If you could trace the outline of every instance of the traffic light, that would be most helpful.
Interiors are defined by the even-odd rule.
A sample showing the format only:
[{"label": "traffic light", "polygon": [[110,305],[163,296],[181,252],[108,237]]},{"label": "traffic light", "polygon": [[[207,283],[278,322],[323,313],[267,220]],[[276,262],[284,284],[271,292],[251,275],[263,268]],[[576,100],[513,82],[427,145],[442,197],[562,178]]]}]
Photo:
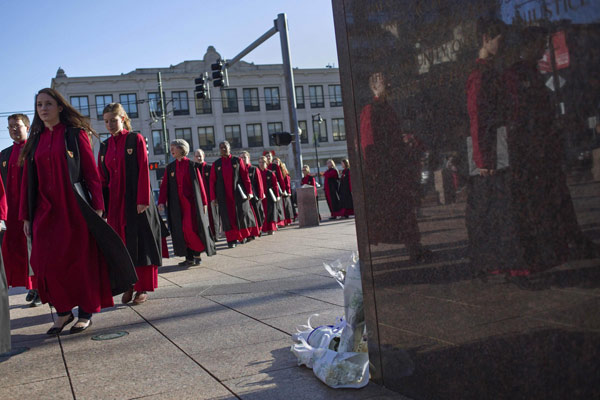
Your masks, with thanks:
[{"label": "traffic light", "polygon": [[215,63],[211,65],[213,84],[214,87],[220,87],[224,86],[224,75],[223,71],[224,67],[224,62],[220,59]]},{"label": "traffic light", "polygon": [[196,97],[197,99],[201,99],[210,98],[210,91],[208,87],[208,77],[206,72],[199,77],[194,80],[196,86],[195,89]]},{"label": "traffic light", "polygon": [[292,141],[293,138],[291,133],[286,132],[276,132],[270,134],[270,137],[275,145],[280,146],[285,146],[289,145]]}]

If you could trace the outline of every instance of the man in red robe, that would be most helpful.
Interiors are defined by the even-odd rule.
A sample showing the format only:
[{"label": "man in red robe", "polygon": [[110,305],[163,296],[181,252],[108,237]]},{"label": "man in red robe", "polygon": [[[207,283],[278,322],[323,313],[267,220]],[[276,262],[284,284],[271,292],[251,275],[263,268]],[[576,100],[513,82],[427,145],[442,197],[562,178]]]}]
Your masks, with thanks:
[{"label": "man in red robe", "polygon": [[210,178],[210,194],[211,204],[218,204],[221,221],[225,233],[229,248],[235,247],[238,242],[244,243],[249,236],[258,236],[258,230],[255,217],[250,204],[253,194],[251,182],[248,173],[247,167],[243,161],[237,157],[231,155],[229,142],[224,141],[219,144],[221,157],[213,163]]},{"label": "man in red robe", "polygon": [[30,290],[27,296],[31,306],[42,305],[36,290],[37,286],[35,277],[31,276],[28,258],[28,248],[27,239],[23,231],[23,222],[18,220],[21,181],[22,179],[23,167],[18,165],[19,155],[27,140],[27,135],[30,125],[28,117],[23,114],[15,114],[8,117],[8,127],[10,136],[13,141],[13,145],[3,150],[0,154],[0,171],[5,187],[9,212],[7,216],[5,237],[2,243],[2,250],[8,287],[25,287]]}]

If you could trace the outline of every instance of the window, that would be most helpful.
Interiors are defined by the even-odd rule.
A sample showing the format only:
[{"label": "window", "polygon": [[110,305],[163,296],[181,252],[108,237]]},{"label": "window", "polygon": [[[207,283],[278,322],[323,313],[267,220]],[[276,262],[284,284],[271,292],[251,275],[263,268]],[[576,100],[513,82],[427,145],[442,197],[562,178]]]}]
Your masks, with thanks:
[{"label": "window", "polygon": [[196,114],[200,115],[203,114],[211,114],[212,112],[212,104],[210,99],[197,99],[196,97],[195,101],[196,109]]},{"label": "window", "polygon": [[324,104],[323,87],[319,85],[320,86],[309,86],[309,92],[311,108],[323,108]]},{"label": "window", "polygon": [[231,144],[231,148],[242,148],[241,137],[241,130],[240,125],[225,125],[225,136],[226,140]]},{"label": "window", "polygon": [[204,150],[211,151],[215,147],[215,143],[214,130],[213,126],[208,126],[204,127],[198,127],[198,137],[199,147]]},{"label": "window", "polygon": [[309,143],[308,138],[308,132],[307,125],[307,121],[303,120],[302,121],[298,121],[298,125],[301,130],[300,139],[302,144],[306,144]]},{"label": "window", "polygon": [[189,115],[189,110],[188,95],[187,91],[175,91],[177,92],[172,92],[173,108],[174,115]]},{"label": "window", "polygon": [[[163,155],[165,154],[163,142],[163,137],[162,130],[152,130],[153,148],[153,154],[156,155]],[[167,130],[167,134],[168,136],[168,132]]]},{"label": "window", "polygon": [[96,102],[97,118],[99,120],[103,120],[103,111],[106,105],[112,103],[113,99],[112,95],[96,95],[95,98]]},{"label": "window", "polygon": [[256,111],[260,111],[259,101],[258,90],[257,88],[244,88],[243,90],[244,104],[244,108],[246,112]]},{"label": "window", "polygon": [[248,147],[262,147],[263,145],[262,127],[261,124],[246,124],[247,129]]},{"label": "window", "polygon": [[149,107],[152,118],[152,115],[159,117],[162,115],[162,109],[160,99],[160,94],[157,92],[149,92],[148,95]]},{"label": "window", "polygon": [[193,145],[191,128],[179,128],[175,129],[175,135],[177,139],[181,139],[185,140],[188,144],[190,148],[190,152],[192,151]]},{"label": "window", "polygon": [[266,110],[280,110],[279,88],[275,87],[273,88],[264,88],[265,96]]},{"label": "window", "polygon": [[346,140],[346,136],[344,118],[339,118],[341,119],[332,119],[333,139],[335,141],[342,141]]},{"label": "window", "polygon": [[299,109],[304,109],[305,107],[304,90],[303,86],[297,86],[295,87],[296,101],[296,108]]},{"label": "window", "polygon": [[313,129],[315,139],[318,135],[318,141],[321,142],[326,142],[328,141],[326,120],[324,118],[322,124],[315,120],[313,120]]},{"label": "window", "polygon": [[223,89],[221,91],[222,97],[223,113],[231,113],[238,112],[237,89]]},{"label": "window", "polygon": [[275,143],[271,136],[272,133],[282,132],[283,130],[283,126],[281,122],[275,122],[273,123],[269,123],[267,124],[269,137],[269,145],[274,147]]},{"label": "window", "polygon": [[70,98],[70,102],[72,106],[78,110],[83,116],[89,117],[90,115],[88,97],[86,96],[71,96]]},{"label": "window", "polygon": [[130,93],[128,94],[120,94],[119,98],[121,104],[127,113],[130,118],[139,118],[137,104],[137,95],[134,93]]},{"label": "window", "polygon": [[341,107],[342,105],[342,100],[341,85],[329,85],[329,90],[330,106],[333,107]]}]

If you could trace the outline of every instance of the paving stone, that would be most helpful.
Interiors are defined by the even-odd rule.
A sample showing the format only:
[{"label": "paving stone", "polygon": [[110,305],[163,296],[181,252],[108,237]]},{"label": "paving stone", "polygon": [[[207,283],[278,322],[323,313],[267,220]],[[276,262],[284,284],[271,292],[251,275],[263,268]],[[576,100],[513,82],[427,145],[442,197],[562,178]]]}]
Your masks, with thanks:
[{"label": "paving stone", "polygon": [[7,387],[0,387],[0,399],[37,399],[58,400],[73,399],[72,393],[68,378],[66,377],[57,377],[34,381],[34,379],[26,383],[22,383]]}]

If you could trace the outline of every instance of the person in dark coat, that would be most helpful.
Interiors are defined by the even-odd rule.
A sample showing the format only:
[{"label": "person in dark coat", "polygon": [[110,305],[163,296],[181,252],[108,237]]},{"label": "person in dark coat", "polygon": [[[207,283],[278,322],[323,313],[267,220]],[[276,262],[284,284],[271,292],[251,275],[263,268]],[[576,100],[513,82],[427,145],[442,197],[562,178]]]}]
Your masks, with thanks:
[{"label": "person in dark coat", "polygon": [[0,172],[4,183],[8,206],[8,213],[5,236],[2,242],[2,251],[4,259],[7,283],[9,287],[24,287],[29,289],[26,300],[31,301],[30,306],[42,305],[36,290],[37,282],[35,276],[31,276],[31,269],[29,263],[28,246],[27,239],[23,231],[23,223],[19,219],[19,213],[20,191],[23,172],[23,168],[19,163],[19,155],[26,143],[30,122],[28,117],[23,114],[14,114],[8,117],[9,133],[14,144],[0,152]]},{"label": "person in dark coat", "polygon": [[516,233],[510,184],[510,171],[507,165],[501,165],[502,156],[500,142],[502,129],[506,126],[505,105],[506,89],[495,61],[496,56],[500,53],[502,36],[505,29],[504,23],[498,20],[481,18],[477,24],[477,33],[480,45],[479,56],[468,78],[466,89],[467,95],[467,108],[470,122],[471,156],[473,167],[469,177],[467,204],[465,214],[469,243],[470,259],[474,274],[497,274],[520,268],[523,263],[522,259],[523,255]]},{"label": "person in dark coat", "polygon": [[340,179],[339,194],[340,201],[341,213],[345,218],[349,218],[349,216],[354,215],[352,192],[352,187],[350,173],[350,164],[348,159],[343,159],[342,164],[343,168]]},{"label": "person in dark coat", "polygon": [[265,198],[265,194],[262,177],[258,168],[252,165],[249,152],[245,151],[240,154],[240,158],[246,163],[253,190],[254,197],[252,198],[251,203],[256,219],[257,227],[262,227],[265,220],[265,212],[263,206],[263,199]]},{"label": "person in dark coat", "polygon": [[175,255],[180,256],[185,256],[185,260],[178,264],[182,266],[195,266],[201,263],[201,252],[205,251],[208,256],[216,254],[215,245],[210,229],[207,204],[208,198],[203,181],[194,162],[186,157],[189,151],[189,144],[184,139],[178,139],[171,142],[170,147],[171,155],[176,159],[167,166],[161,185],[158,203],[159,210],[163,212],[166,204],[169,224]]},{"label": "person in dark coat", "polygon": [[342,216],[339,194],[339,172],[336,167],[335,162],[331,158],[327,162],[328,170],[320,174],[325,178],[324,187],[325,194],[330,213],[329,219],[332,220]]},{"label": "person in dark coat", "polygon": [[[111,103],[104,108],[103,115],[105,125],[111,137],[102,143],[98,155],[99,170],[105,194],[106,216],[108,223],[119,235],[127,247],[136,268],[138,280],[132,288],[123,294],[121,303],[126,304],[133,299],[134,304],[141,304],[147,300],[147,292],[158,288],[158,266],[162,265],[161,220],[152,195],[150,180],[146,142],[141,134],[132,132],[129,118],[121,103]],[[132,297],[135,289],[135,298]]]},{"label": "person in dark coat", "polygon": [[262,232],[271,235],[277,230],[277,220],[278,214],[277,207],[277,203],[280,197],[279,186],[277,183],[277,179],[274,172],[267,169],[268,165],[267,157],[263,156],[259,158],[259,171],[265,192],[265,196],[262,200],[263,208],[265,211],[265,218],[262,227]]},{"label": "person in dark coat", "polygon": [[245,243],[249,236],[259,236],[255,215],[249,203],[253,196],[252,186],[246,165],[241,159],[232,155],[229,142],[224,141],[219,144],[221,157],[214,162],[212,166],[210,184],[210,195],[211,203],[218,204],[220,218],[229,248],[233,248],[239,243]]},{"label": "person in dark coat", "polygon": [[46,88],[37,93],[35,104],[35,115],[32,123],[30,137],[21,154],[20,161],[24,166],[19,218],[24,222],[24,232],[32,240],[31,258],[30,262],[38,281],[38,292],[43,303],[49,302],[56,309],[58,316],[48,334],[59,334],[74,318],[72,308],[79,306],[78,322],[70,329],[71,333],[81,332],[91,325],[92,314],[103,308],[114,306],[113,297],[126,291],[138,280],[129,254],[121,239],[102,217],[105,206],[102,193],[102,185],[92,150],[89,132],[94,133],[87,119],[69,104],[57,90]]},{"label": "person in dark coat", "polygon": [[[197,149],[194,153],[194,160],[202,178],[207,195],[210,187],[210,178],[211,164],[208,164],[205,160],[205,152],[201,149]],[[219,221],[216,207],[214,210],[209,204],[208,212],[211,230],[214,239],[216,239],[219,232]]]}]

